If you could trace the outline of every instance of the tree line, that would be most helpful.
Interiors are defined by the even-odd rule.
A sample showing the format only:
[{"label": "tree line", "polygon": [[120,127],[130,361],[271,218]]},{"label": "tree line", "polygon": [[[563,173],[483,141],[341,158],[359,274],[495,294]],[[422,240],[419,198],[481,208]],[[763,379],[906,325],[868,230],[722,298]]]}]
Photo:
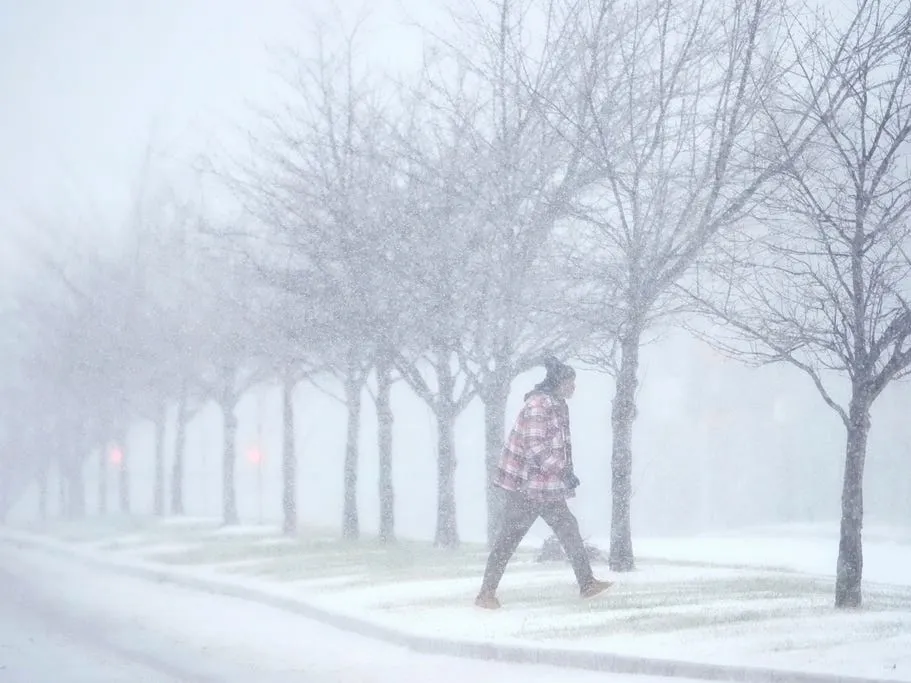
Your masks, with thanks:
[{"label": "tree line", "polygon": [[[283,528],[296,533],[296,459],[292,393],[301,382],[337,379],[348,414],[342,529],[346,539],[360,534],[356,495],[360,415],[366,408],[377,411],[381,539],[395,540],[391,387],[402,381],[433,410],[437,431],[437,546],[457,546],[454,436],[456,419],[473,400],[483,403],[488,480],[502,448],[510,383],[549,352],[586,361],[613,373],[610,567],[617,572],[635,569],[629,504],[640,350],[663,325],[681,325],[733,357],[756,363],[788,363],[802,370],[845,425],[845,468],[835,605],[861,605],[863,476],[870,408],[885,388],[911,368],[911,310],[906,302],[911,195],[911,6],[902,0],[857,0],[836,7],[786,0],[493,0],[457,7],[447,33],[427,33],[423,62],[407,76],[378,73],[358,52],[359,25],[333,43],[324,30],[314,31],[315,54],[285,53],[284,102],[266,110],[243,155],[207,160],[205,172],[226,199],[209,205],[183,192],[142,185],[116,245],[29,241],[34,277],[21,285],[3,315],[3,354],[9,369],[0,388],[3,510],[53,463],[65,477],[69,514],[84,514],[83,460],[142,418],[158,424],[154,500],[155,514],[181,514],[186,422],[212,401],[223,413],[222,514],[225,525],[239,521],[234,489],[236,404],[257,383],[278,380],[283,388]],[[174,405],[178,416],[172,469],[165,472],[165,424]],[[129,512],[129,453],[122,454],[120,508]],[[488,534],[496,528],[498,498],[488,485]]]}]

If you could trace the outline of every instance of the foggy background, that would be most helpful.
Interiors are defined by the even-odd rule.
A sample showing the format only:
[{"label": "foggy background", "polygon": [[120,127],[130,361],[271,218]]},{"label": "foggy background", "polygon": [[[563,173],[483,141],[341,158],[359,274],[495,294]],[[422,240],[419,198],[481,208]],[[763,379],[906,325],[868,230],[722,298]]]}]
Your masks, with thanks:
[{"label": "foggy background", "polygon": [[[153,4],[87,0],[78,3],[0,0],[0,205],[0,264],[3,287],[10,291],[31,266],[25,245],[44,238],[35,233],[35,218],[70,226],[74,241],[116,247],[148,149],[153,148],[152,174],[185,179],[190,193],[200,185],[191,168],[203,155],[243,149],[243,137],[257,121],[251,107],[268,105],[282,88],[274,73],[277,55],[268,48],[291,44],[301,51],[308,49],[307,12],[318,3],[267,0],[255,6],[246,0],[162,0]],[[746,525],[801,521],[837,522],[844,460],[844,426],[803,375],[786,365],[754,369],[724,358],[679,330],[667,329],[660,340],[643,348],[634,443],[633,533],[637,536],[728,529]],[[305,382],[297,390],[298,511],[301,522],[338,526],[341,520],[345,426],[345,408]],[[433,537],[436,495],[435,428],[432,414],[401,381],[393,387],[396,529],[399,536]],[[576,394],[570,402],[577,472],[582,481],[574,507],[585,535],[607,536],[610,526],[610,375],[583,369]],[[907,418],[908,385],[890,385],[874,406],[865,480],[865,515],[868,522],[907,523],[911,516],[911,427]],[[262,517],[271,523],[281,520],[280,475],[281,409],[278,389],[249,391],[239,406],[237,493],[241,522],[260,521],[259,475],[247,455],[255,447],[262,451]],[[185,489],[186,515],[220,515],[221,417],[209,405],[188,426]],[[408,69],[420,56],[421,34],[399,23],[410,16],[426,22],[442,21],[433,2],[370,2],[369,37],[360,47],[387,70]],[[459,530],[464,540],[484,539],[484,425],[477,400],[458,418],[456,482]],[[365,396],[360,446],[359,503],[363,531],[376,530],[378,513],[375,412]],[[136,423],[128,436],[133,513],[151,513],[153,489],[152,424]],[[97,510],[99,461],[109,468],[109,510],[116,510],[115,465],[93,453],[84,463],[88,514]],[[542,367],[516,379],[506,414],[509,428],[524,392],[544,376]],[[38,505],[34,486],[12,511],[10,520],[34,518]],[[56,510],[56,470],[52,470],[50,511]],[[338,2],[353,18],[361,4]]]}]

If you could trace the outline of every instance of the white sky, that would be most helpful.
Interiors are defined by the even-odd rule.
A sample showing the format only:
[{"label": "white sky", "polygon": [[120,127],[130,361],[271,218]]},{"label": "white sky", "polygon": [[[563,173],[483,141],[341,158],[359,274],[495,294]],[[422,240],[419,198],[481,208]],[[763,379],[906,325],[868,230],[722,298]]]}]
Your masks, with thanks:
[{"label": "white sky", "polygon": [[[37,215],[57,229],[108,240],[123,219],[148,144],[174,155],[175,164],[158,163],[163,177],[193,184],[185,162],[197,154],[213,151],[231,134],[252,120],[247,103],[268,102],[274,91],[268,45],[294,46],[307,55],[315,48],[307,28],[307,13],[330,5],[324,0],[0,0],[0,296],[5,283],[29,262],[11,247],[12,233],[38,229],[25,218]],[[729,363],[720,374],[728,390],[696,396],[681,377],[705,367],[685,348],[672,344],[643,351],[641,419],[637,423],[638,503],[649,509],[667,484],[649,479],[655,472],[664,473],[678,486],[671,473],[692,466],[678,451],[693,428],[678,423],[716,412],[741,419],[763,435],[737,432],[737,452],[750,453],[757,466],[786,457],[811,471],[835,508],[838,499],[843,447],[841,427],[798,371],[778,368],[754,371]],[[407,12],[420,10],[422,20],[436,18],[444,0],[338,0],[349,24],[361,6],[373,9],[364,51],[372,68],[399,68],[415,63],[420,54],[420,34],[399,24]],[[604,378],[592,379],[589,398],[575,400],[580,449],[590,459],[589,490],[602,490],[609,478],[604,437],[608,422],[610,391]],[[889,391],[878,404],[868,474],[888,484],[894,463],[907,462],[907,430],[900,396],[907,396],[907,386]],[[791,423],[771,430],[772,418],[762,399],[779,395],[795,415]],[[608,498],[586,494],[581,502],[603,516]],[[777,480],[782,475],[770,464],[765,476]],[[722,441],[730,438],[715,427],[709,435]],[[468,471],[475,459],[465,457],[460,472]],[[666,510],[650,510],[657,519],[667,518]],[[337,484],[341,479],[334,470],[325,475]],[[481,443],[476,431],[465,442]],[[877,496],[870,496],[870,508],[877,506]],[[417,452],[431,469],[433,461]]]},{"label": "white sky", "polygon": [[[277,63],[267,46],[291,46],[305,54],[313,50],[313,41],[307,29],[311,13],[328,15],[330,3],[287,0],[79,0],[0,0],[0,226],[6,238],[33,214],[80,231],[121,219],[149,143],[157,154],[175,154],[177,164],[157,163],[171,179],[186,171],[186,158],[218,148],[226,137],[250,123],[250,104],[274,99],[275,82],[270,73]],[[369,30],[363,44],[373,66],[405,65],[419,55],[420,43],[417,32],[396,25],[407,9],[397,0],[368,3],[338,0],[347,26],[363,6],[371,6]]]}]

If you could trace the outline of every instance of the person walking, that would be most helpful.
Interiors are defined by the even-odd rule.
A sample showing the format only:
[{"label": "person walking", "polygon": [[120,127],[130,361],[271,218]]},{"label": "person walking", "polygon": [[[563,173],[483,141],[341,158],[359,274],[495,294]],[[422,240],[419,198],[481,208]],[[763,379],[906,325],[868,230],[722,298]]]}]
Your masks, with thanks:
[{"label": "person walking", "polygon": [[521,542],[537,519],[542,518],[554,532],[570,559],[582,598],[594,597],[611,586],[612,582],[596,579],[581,536],[577,519],[569,509],[567,499],[575,496],[575,490],[580,483],[574,472],[567,400],[574,395],[576,370],[550,356],[545,360],[546,378],[529,392],[504,447],[493,484],[506,492],[506,502],[498,532],[489,555],[480,591],[475,600],[477,607],[496,610],[500,605],[496,592],[507,565]]}]

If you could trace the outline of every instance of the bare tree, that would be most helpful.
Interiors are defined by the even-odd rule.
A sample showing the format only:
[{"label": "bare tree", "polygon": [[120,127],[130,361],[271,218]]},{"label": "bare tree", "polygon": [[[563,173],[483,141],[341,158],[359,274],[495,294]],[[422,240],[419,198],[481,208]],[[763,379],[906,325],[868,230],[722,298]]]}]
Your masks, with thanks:
[{"label": "bare tree", "polygon": [[[186,416],[183,401],[188,375],[192,372],[186,361],[187,352],[182,333],[186,312],[185,296],[194,279],[187,271],[188,232],[196,216],[188,204],[179,200],[167,188],[153,195],[144,186],[135,201],[131,229],[134,236],[134,278],[142,297],[137,317],[142,325],[141,342],[145,348],[146,361],[143,367],[142,376],[150,390],[141,410],[155,426],[155,445],[153,499],[153,512],[160,517],[166,513],[168,489],[172,495],[171,512],[182,513],[182,487],[168,484],[165,463],[166,435],[172,404],[178,402],[177,414],[178,440],[182,440]],[[175,450],[172,470],[182,468],[182,443]]]},{"label": "bare tree", "polygon": [[[864,27],[864,40],[851,55],[848,65],[857,76],[852,82],[848,102],[835,114],[817,107],[812,114],[823,130],[822,137],[797,155],[790,147],[782,152],[794,161],[788,166],[787,185],[767,202],[764,223],[727,242],[728,259],[701,273],[699,298],[711,313],[737,335],[727,343],[713,342],[732,354],[762,362],[787,362],[807,373],[827,405],[839,416],[847,430],[835,602],[837,607],[860,607],[862,600],[862,568],[863,476],[872,405],[889,383],[905,375],[911,367],[911,312],[908,283],[911,276],[911,69],[911,8],[904,2],[877,2]],[[895,37],[885,43],[881,36]]]},{"label": "bare tree", "polygon": [[294,262],[294,252],[268,242],[261,241],[245,248],[245,254],[264,286],[268,287],[268,295],[261,316],[267,366],[279,381],[282,398],[282,484],[283,534],[296,535],[298,523],[297,502],[297,460],[295,425],[295,390],[302,381],[310,381],[326,371],[327,348],[335,330],[331,313],[326,311],[307,286],[301,272],[291,267]]},{"label": "bare tree", "polygon": [[297,466],[296,443],[295,434],[294,391],[297,384],[289,373],[283,376],[282,389],[282,423],[283,427],[282,436],[282,498],[283,520],[282,529],[284,534],[294,536],[297,532],[298,519],[297,508],[297,490],[296,486]]},{"label": "bare tree", "polygon": [[[427,69],[434,68],[429,89],[436,103],[438,119],[448,118],[458,123],[472,157],[458,171],[469,211],[463,220],[472,224],[477,247],[464,256],[472,261],[470,276],[476,296],[476,313],[466,320],[468,334],[464,340],[465,368],[484,405],[487,477],[488,541],[496,532],[500,499],[491,483],[504,441],[506,404],[514,377],[539,363],[545,350],[554,351],[567,347],[567,318],[541,315],[554,302],[548,289],[553,281],[540,266],[556,223],[568,213],[568,201],[585,181],[582,146],[573,144],[576,128],[549,120],[541,103],[569,99],[565,94],[573,91],[569,69],[576,48],[571,31],[578,21],[579,4],[545,0],[489,0],[453,6],[455,36],[436,36],[440,45]],[[425,173],[439,173],[438,169],[426,168]],[[453,79],[448,75],[454,70],[460,77]]]},{"label": "bare tree", "polygon": [[[357,498],[360,422],[364,389],[379,356],[389,357],[397,319],[406,312],[393,295],[396,289],[389,263],[397,228],[390,221],[390,180],[383,167],[385,125],[378,84],[368,82],[367,71],[357,58],[357,42],[364,26],[360,22],[344,34],[337,51],[332,44],[334,34],[319,24],[313,28],[318,52],[312,59],[290,50],[283,65],[290,97],[286,109],[265,114],[271,134],[253,142],[255,162],[231,181],[251,213],[265,226],[263,238],[272,250],[282,251],[286,262],[279,267],[271,263],[267,279],[297,298],[297,304],[314,310],[301,325],[311,350],[320,355],[317,363],[311,354],[311,365],[332,372],[342,386],[348,417],[344,470],[343,536],[354,539],[360,532]],[[380,440],[383,479],[381,499],[388,500],[391,478],[391,413],[380,405]],[[387,372],[383,371],[377,398],[385,401]],[[323,338],[317,343],[314,330]]]},{"label": "bare tree", "polygon": [[379,469],[378,490],[380,504],[379,539],[382,543],[389,543],[395,540],[395,496],[393,480],[393,427],[394,417],[391,404],[391,391],[394,381],[394,367],[389,352],[380,352],[377,357],[375,367],[376,387],[374,398],[377,413]]},{"label": "bare tree", "polygon": [[[133,401],[144,387],[136,379],[142,351],[128,342],[128,332],[137,333],[137,329],[129,326],[133,294],[121,263],[85,251],[79,267],[62,260],[53,252],[35,252],[38,266],[35,271],[44,283],[43,287],[20,295],[20,315],[27,331],[29,351],[25,359],[25,370],[30,376],[30,390],[42,398],[44,444],[59,460],[60,470],[70,489],[69,499],[78,515],[83,504],[82,459],[90,448],[90,441],[99,435],[88,427],[102,420],[109,436],[111,429],[120,428],[128,419]],[[120,483],[122,510],[129,512],[128,476],[124,469]]]},{"label": "bare tree", "polygon": [[0,486],[0,520],[2,520],[19,499],[35,476],[35,466],[38,459],[34,449],[38,394],[26,371],[26,365],[31,339],[21,313],[21,308],[12,291],[0,301],[0,364],[2,368],[0,387],[0,472],[2,479]]},{"label": "bare tree", "polygon": [[437,521],[434,539],[437,546],[451,548],[459,544],[456,516],[455,481],[455,421],[478,393],[467,370],[466,343],[482,311],[477,267],[484,247],[484,225],[476,219],[478,159],[482,151],[476,145],[480,141],[473,133],[473,123],[478,112],[478,99],[470,95],[466,83],[467,71],[463,68],[457,76],[456,94],[427,87],[434,80],[428,72],[418,86],[401,94],[406,115],[396,121],[396,150],[388,156],[389,174],[397,181],[393,196],[398,196],[398,214],[391,219],[401,230],[388,259],[398,295],[409,315],[400,317],[396,337],[386,346],[401,377],[432,411],[437,423]]},{"label": "bare tree", "polygon": [[189,392],[186,378],[181,383],[176,400],[175,417],[175,426],[173,454],[169,483],[170,498],[169,503],[169,511],[171,515],[183,515],[185,511],[183,491],[186,435],[186,429],[188,421],[188,408]]},{"label": "bare tree", "polygon": [[630,511],[633,429],[641,342],[656,321],[680,311],[673,288],[715,236],[749,214],[759,193],[791,160],[778,154],[777,139],[787,140],[787,155],[799,154],[821,125],[810,114],[815,107],[831,113],[841,104],[853,81],[843,59],[859,41],[862,28],[875,12],[870,1],[862,0],[853,18],[833,24],[848,27],[834,36],[835,51],[818,60],[801,57],[816,38],[780,3],[756,0],[746,3],[723,0],[631,2],[589,1],[577,31],[579,90],[571,104],[549,102],[550,115],[562,125],[576,117],[569,105],[586,102],[586,118],[578,124],[586,159],[600,174],[600,179],[578,195],[574,239],[596,263],[597,276],[588,298],[604,310],[619,310],[619,322],[609,315],[608,337],[617,336],[616,389],[612,410],[612,501],[610,567],[619,572],[634,568]]},{"label": "bare tree", "polygon": [[271,294],[260,284],[242,256],[224,248],[224,240],[220,239],[199,255],[205,274],[200,280],[202,288],[196,292],[193,314],[196,321],[192,334],[186,340],[199,354],[192,381],[205,399],[213,401],[221,409],[223,421],[222,470],[222,521],[225,526],[239,523],[235,483],[238,420],[236,410],[243,393],[270,376],[270,363],[268,359],[268,338],[264,336],[263,314]]},{"label": "bare tree", "polygon": [[[160,405],[162,421],[166,416],[166,404],[173,404],[174,426],[173,454],[170,473],[164,473],[163,443],[159,437],[157,442],[155,492],[156,510],[159,499],[164,502],[166,488],[168,495],[168,511],[173,515],[184,515],[184,480],[187,425],[205,405],[206,392],[198,378],[205,361],[204,350],[196,344],[203,322],[198,306],[205,309],[209,288],[218,286],[200,276],[205,272],[203,256],[207,247],[198,229],[201,211],[186,203],[173,204],[173,198],[168,204],[168,209],[157,223],[153,238],[146,243],[151,272],[147,286],[156,308],[152,315],[156,325],[156,363],[149,371],[164,400]],[[164,423],[159,421],[159,428],[163,436]]]},{"label": "bare tree", "polygon": [[[106,500],[108,445],[113,442],[120,445],[119,486],[122,512],[130,512],[129,455],[121,440],[133,420],[147,418],[157,423],[158,436],[163,434],[168,402],[178,385],[170,355],[181,345],[173,339],[174,317],[162,301],[162,283],[171,264],[162,259],[161,236],[185,217],[182,207],[168,190],[153,193],[146,163],[133,198],[132,211],[123,222],[116,238],[106,243],[80,244],[78,231],[60,232],[61,221],[32,221],[35,230],[23,244],[32,266],[31,283],[19,296],[19,318],[32,342],[23,362],[29,373],[33,392],[47,391],[44,407],[52,429],[46,433],[56,441],[53,450],[61,455],[60,468],[67,483],[66,501],[76,514],[84,505],[82,458],[92,450],[100,450],[102,501]],[[159,437],[156,450],[155,511],[161,514],[164,507],[163,440]]]}]

